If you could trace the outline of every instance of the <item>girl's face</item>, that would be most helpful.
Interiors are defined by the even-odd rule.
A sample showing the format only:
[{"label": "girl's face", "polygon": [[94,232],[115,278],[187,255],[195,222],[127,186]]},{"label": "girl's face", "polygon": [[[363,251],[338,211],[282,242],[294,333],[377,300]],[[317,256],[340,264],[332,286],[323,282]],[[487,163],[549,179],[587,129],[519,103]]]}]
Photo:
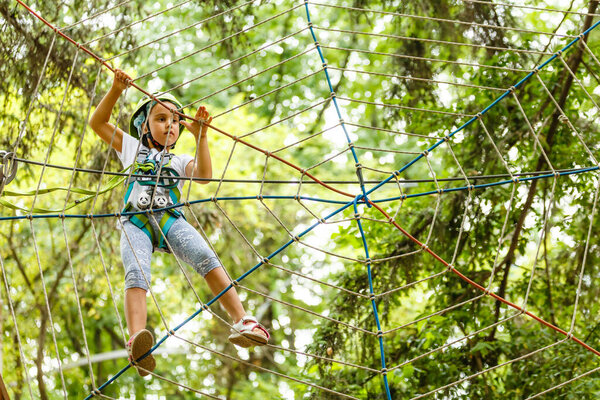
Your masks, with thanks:
[{"label": "girl's face", "polygon": [[[179,120],[179,116],[171,111],[178,109],[175,105],[169,102],[163,102],[167,107],[160,104],[157,104],[151,109],[147,125],[150,129],[151,134],[154,139],[155,140],[165,147],[171,146],[178,140],[180,127]],[[146,124],[144,124],[144,133],[146,130]]]}]

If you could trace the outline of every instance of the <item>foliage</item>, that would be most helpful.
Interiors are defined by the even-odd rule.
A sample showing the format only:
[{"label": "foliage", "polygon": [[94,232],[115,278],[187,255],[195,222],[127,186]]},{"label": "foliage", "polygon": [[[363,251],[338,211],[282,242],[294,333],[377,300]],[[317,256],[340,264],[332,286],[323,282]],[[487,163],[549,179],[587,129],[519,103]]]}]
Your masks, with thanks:
[{"label": "foliage", "polygon": [[[598,267],[595,219],[587,241],[597,182],[594,173],[531,180],[470,191],[451,189],[509,179],[501,154],[512,174],[596,165],[579,139],[597,156],[597,62],[579,45],[562,55],[580,80],[573,80],[559,58],[538,74],[580,135],[574,135],[536,75],[472,124],[371,195],[400,226],[474,282],[556,326],[573,334],[595,348],[598,342]],[[135,0],[98,18],[91,17],[114,3],[71,1],[60,6],[38,0],[29,5],[60,28],[85,18],[85,22],[63,31],[111,64],[128,70],[140,87],[151,91],[170,90],[187,104],[187,114],[203,103],[215,117],[213,125],[296,165],[322,180],[355,181],[355,161],[338,121],[320,59],[307,26],[304,2],[191,1],[165,13],[171,2]],[[336,3],[349,9],[310,4],[311,18],[342,114],[369,190],[481,111],[541,62],[568,42],[560,36],[550,40],[538,31],[577,35],[591,22],[576,14],[562,20],[550,12],[450,0],[415,2],[354,0]],[[266,372],[261,367],[362,399],[385,399],[376,322],[369,293],[363,241],[351,207],[335,215],[240,282],[240,293],[248,311],[258,314],[272,333],[275,346],[247,352],[228,344],[227,314],[215,305],[183,327],[177,334],[206,348],[175,338],[168,339],[170,354],[159,357],[158,373],[166,378],[223,398],[340,398],[335,394]],[[526,398],[594,369],[596,355],[559,333],[470,285],[401,233],[374,208],[357,205],[372,264],[371,275],[382,329],[391,398],[408,398],[439,389],[432,398]],[[122,269],[114,217],[2,220],[0,258],[10,297],[2,284],[2,375],[13,398],[64,398],[63,383],[70,398],[82,398],[126,365],[124,357],[88,365],[85,357],[124,348]],[[14,3],[1,0],[1,120],[1,149],[13,149],[19,158],[57,165],[112,172],[122,169],[115,154],[86,128],[87,116],[111,84],[112,75],[93,58],[58,36]],[[350,200],[309,182],[307,175],[212,130],[210,139],[215,179],[256,181],[194,184],[185,198],[207,200],[187,207],[188,220],[207,236],[234,279],[320,219],[340,208],[338,204],[292,199],[296,195],[333,201]],[[206,285],[170,255],[154,254],[153,291],[160,312],[149,297],[149,325],[159,338],[212,298]],[[6,189],[69,186],[98,190],[112,175],[60,169],[20,162],[18,178]],[[114,398],[193,398],[197,396],[161,379],[141,379],[130,370],[102,392]],[[120,187],[72,209],[73,215],[119,212],[124,191]],[[565,398],[593,398],[600,384],[593,374],[550,392]],[[21,207],[59,208],[81,196],[60,194],[12,199]],[[130,88],[115,111],[115,121],[123,128],[140,92]],[[195,145],[190,134],[182,137],[175,152],[192,153]],[[344,192],[361,193],[357,184],[335,184]],[[260,182],[303,178],[303,185]],[[592,32],[587,45],[597,54],[598,41]],[[594,11],[595,4],[573,4],[574,9]],[[2,216],[26,214],[2,208]],[[310,353],[323,358],[307,357],[287,349]],[[157,13],[145,22],[127,25]],[[439,195],[418,195],[442,189]]]}]

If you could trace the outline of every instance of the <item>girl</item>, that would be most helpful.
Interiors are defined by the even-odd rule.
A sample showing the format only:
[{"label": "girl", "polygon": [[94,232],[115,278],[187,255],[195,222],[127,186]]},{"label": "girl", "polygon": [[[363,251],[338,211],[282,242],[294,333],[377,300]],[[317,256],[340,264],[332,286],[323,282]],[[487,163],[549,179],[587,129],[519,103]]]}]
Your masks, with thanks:
[{"label": "girl", "polygon": [[[173,96],[168,94],[157,97],[165,106],[147,97],[139,102],[131,117],[128,134],[109,122],[112,111],[120,95],[131,84],[131,77],[116,68],[112,87],[99,104],[88,123],[99,137],[115,149],[124,167],[133,167],[131,178],[127,183],[124,211],[140,211],[148,209],[161,209],[178,202],[180,192],[184,184],[184,179],[169,179],[169,177],[190,177],[211,179],[212,170],[207,137],[207,126],[195,121],[180,120],[174,110],[182,110],[182,104]],[[186,221],[181,212],[173,209],[121,217],[122,229],[120,246],[125,272],[125,316],[130,337],[127,346],[130,361],[135,365],[140,375],[144,376],[155,369],[155,360],[151,353],[139,362],[135,362],[150,350],[154,342],[153,336],[146,328],[147,313],[146,296],[150,279],[151,254],[155,250],[172,252],[191,266],[204,277],[215,296],[231,284],[227,274],[215,255],[197,231]],[[253,316],[247,316],[235,289],[231,288],[218,299],[235,323],[229,341],[241,347],[267,344],[270,334]],[[173,155],[170,151],[175,145],[183,128],[187,128],[194,136],[198,144],[194,157]],[[212,119],[205,107],[200,106],[194,118],[210,124]],[[208,181],[195,181],[204,184]]]}]

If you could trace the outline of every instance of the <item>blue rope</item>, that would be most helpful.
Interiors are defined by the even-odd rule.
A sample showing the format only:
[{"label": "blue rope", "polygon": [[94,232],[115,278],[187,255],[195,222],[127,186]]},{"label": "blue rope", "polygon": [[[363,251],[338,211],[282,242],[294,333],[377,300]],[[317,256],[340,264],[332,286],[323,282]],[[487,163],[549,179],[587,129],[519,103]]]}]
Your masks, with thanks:
[{"label": "blue rope", "polygon": [[[368,197],[365,189],[364,180],[362,173],[362,166],[359,161],[353,144],[350,138],[340,110],[329,74],[326,61],[316,36],[310,16],[308,4],[308,0],[305,0],[305,6],[309,29],[321,60],[330,92],[338,117],[339,121],[347,140],[348,145],[354,158],[356,173],[358,177],[361,190],[365,199]],[[367,201],[367,205],[370,209],[371,206]]]},{"label": "blue rope", "polygon": [[383,335],[378,314],[373,285],[371,265],[371,260],[369,254],[366,238],[358,212],[357,203],[360,196],[358,196],[353,200],[353,205],[355,216],[358,226],[363,244],[366,260],[369,287],[369,291],[371,298],[371,303],[377,327],[377,335],[379,343],[383,380],[388,400],[392,399],[387,376],[387,370],[385,360],[385,355],[383,343]]},{"label": "blue rope", "polygon": [[[101,218],[127,216],[143,214],[150,214],[149,210],[145,211],[135,211],[119,213],[91,214],[44,214],[0,217],[0,221],[7,220],[37,219],[52,218],[92,218],[96,219]],[[302,196],[286,196],[264,195],[260,198],[267,199],[305,200],[333,204],[344,205],[348,203],[341,200],[334,200],[324,199]],[[482,189],[490,187],[503,185],[515,182],[514,180],[503,180],[497,182],[443,189],[443,193],[474,189]],[[232,197],[226,197],[208,198],[190,201],[190,205],[215,201],[226,201],[257,200],[258,196],[234,196]],[[439,194],[438,190],[429,191],[375,200],[370,200],[374,203],[384,203],[393,201],[430,195]],[[563,176],[580,174],[599,170],[599,167],[588,167],[567,171],[557,172],[557,176]],[[531,177],[515,178],[517,183],[525,182],[545,178],[550,178],[556,176],[553,174],[545,174]],[[187,205],[187,203],[178,203],[167,207],[154,209],[153,212],[158,212],[173,209],[180,208]],[[365,204],[364,197],[360,196],[358,203]]]},{"label": "blue rope", "polygon": [[600,23],[600,21],[598,21],[572,41],[539,66],[535,68],[517,83],[477,114],[468,121],[445,137],[441,139],[424,152],[382,181],[367,192],[368,195],[383,185],[391,180],[395,176],[403,172],[427,154],[432,151],[445,141],[453,137],[454,135],[463,130],[474,122],[477,118],[482,116],[506,97],[513,91],[518,88],[531,78],[534,74],[542,69],[560,55],[571,47],[578,41],[592,30],[596,28]]},{"label": "blue rope", "polygon": [[[213,304],[229,290],[235,285],[230,284],[223,290],[209,301],[205,306],[200,308],[173,329],[174,332],[178,330],[202,312],[205,308],[210,306]],[[272,258],[284,250],[294,242],[293,238],[271,254],[235,280],[235,282],[239,283],[249,275]],[[114,381],[132,366],[128,364],[106,382],[97,389],[101,391]],[[353,205],[355,200],[353,200],[326,216],[323,220],[329,219]],[[148,352],[140,358],[140,360],[150,354],[164,342],[170,335],[170,333],[161,338]],[[311,231],[322,222],[318,221],[306,229],[296,237],[302,237]],[[93,392],[84,399],[88,400],[93,397]]]}]

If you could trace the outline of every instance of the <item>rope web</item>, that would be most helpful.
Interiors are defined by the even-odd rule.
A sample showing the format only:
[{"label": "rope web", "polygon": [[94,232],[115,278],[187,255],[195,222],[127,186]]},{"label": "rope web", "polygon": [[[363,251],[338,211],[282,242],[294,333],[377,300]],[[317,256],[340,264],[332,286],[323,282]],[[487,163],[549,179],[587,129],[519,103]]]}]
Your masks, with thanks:
[{"label": "rope web", "polygon": [[[469,0],[460,0],[462,7],[478,10],[510,10],[522,18],[541,15],[557,22],[552,31],[447,18],[432,10],[424,16],[404,12],[401,7],[370,8],[368,2],[249,1],[200,10],[197,1],[159,2],[137,20],[125,19],[132,1],[123,1],[75,21],[46,19],[28,3],[17,0],[20,21],[50,32],[50,43],[31,95],[2,164],[20,165],[15,180],[0,187],[3,237],[15,236],[0,253],[5,304],[16,345],[15,360],[25,385],[17,390],[33,399],[44,389],[61,399],[85,391],[87,398],[125,398],[139,386],[166,395],[187,392],[217,399],[232,395],[207,373],[201,383],[185,379],[185,370],[198,368],[200,359],[212,362],[215,369],[235,363],[272,378],[269,395],[290,398],[312,394],[316,398],[438,398],[467,396],[470,383],[482,378],[495,381],[499,370],[527,371],[528,365],[575,354],[582,368],[552,377],[551,385],[522,389],[522,398],[539,398],[579,384],[598,386],[592,315],[580,309],[582,298],[594,297],[589,266],[598,193],[596,147],[592,133],[599,109],[593,88],[600,62],[593,49],[596,3],[563,9]],[[135,66],[134,80],[112,115],[123,127],[135,99],[155,91],[186,95],[186,110],[206,104],[214,117],[209,132],[215,175],[205,187],[188,183],[180,204],[230,274],[231,285],[214,298],[203,289],[204,285],[176,255],[154,256],[150,322],[158,335],[154,355],[183,353],[180,371],[155,370],[147,381],[132,373],[124,352],[115,351],[110,372],[99,370],[100,361],[90,349],[105,341],[125,345],[127,338],[122,316],[122,271],[115,233],[127,172],[115,172],[115,154],[84,127],[116,65]],[[499,338],[527,326],[527,335],[540,334],[535,348],[521,348],[513,359],[502,358],[460,371],[447,371],[447,383],[416,392],[405,384],[427,359],[440,363],[492,351],[483,340],[475,351],[468,345],[480,337]],[[549,272],[546,252],[557,237],[572,242],[574,271],[577,290],[569,299],[569,325],[562,325],[530,298],[543,289],[540,274]],[[276,334],[268,346],[253,353],[225,346],[216,334],[231,330],[231,320],[214,304],[231,286],[238,289],[243,301]],[[402,21],[449,30],[462,26],[470,34],[506,35],[511,45],[473,43],[427,37],[427,32],[401,34]],[[36,291],[43,297],[44,331],[50,335],[43,354],[35,355],[37,337],[20,328],[27,316],[19,290]],[[69,51],[70,71],[64,87],[47,82],[58,51]],[[487,228],[495,250],[484,267],[468,237]],[[348,301],[333,308],[370,308],[369,319],[343,318],[318,299],[339,297]],[[397,88],[433,88],[440,106],[428,109]],[[461,289],[464,295],[430,307],[418,307],[443,286]],[[555,154],[546,132],[558,129],[570,138],[572,154]],[[63,320],[55,304],[57,292],[67,293],[78,320]],[[121,40],[127,31],[140,37],[135,45],[124,43],[120,54],[104,54],[104,42]],[[413,64],[434,72],[431,77],[394,74],[394,63]],[[475,142],[490,156],[485,175],[465,146]],[[456,314],[473,316],[475,329],[445,325]],[[364,376],[364,387],[346,387],[331,380],[357,375]],[[194,308],[177,308],[168,302],[167,293],[175,291]],[[351,343],[374,357],[336,352],[343,343]],[[83,348],[59,347],[60,340],[74,335],[82,340]],[[193,139],[184,134],[174,153],[196,148]],[[447,340],[435,342],[425,331],[444,326]],[[58,109],[47,110],[40,100],[44,94],[60,99]],[[382,257],[378,241],[393,237],[397,244]],[[289,323],[293,319],[305,324],[292,344]],[[101,301],[108,316],[86,306],[88,297]],[[75,81],[78,69],[88,77],[87,93]],[[416,52],[390,52],[391,43],[406,44]],[[52,254],[60,246],[66,261],[53,266]],[[506,290],[518,278],[525,279],[516,296]],[[575,237],[570,222],[585,224],[585,234]],[[405,342],[403,355],[385,350],[397,342]],[[281,368],[290,359],[300,367],[294,375]],[[112,337],[90,327],[113,324]],[[35,269],[18,264],[16,252],[23,254]],[[488,218],[500,215],[501,225],[485,228]],[[215,23],[231,27],[227,34],[215,35]],[[436,231],[452,229],[452,237],[436,240]],[[391,304],[405,304],[403,313],[390,314]],[[474,99],[489,99],[483,109],[473,109]],[[39,138],[35,150],[23,144],[31,137]],[[523,89],[532,86],[541,94],[538,100]],[[328,332],[318,341],[311,340],[318,329]],[[261,109],[269,118],[254,117],[252,109]],[[94,272],[103,276],[102,282],[85,278]],[[202,47],[190,46],[192,38],[206,42]],[[362,117],[368,113],[382,116],[369,122]],[[389,265],[398,277],[380,273]],[[243,19],[239,16],[253,8],[258,11]],[[244,248],[230,248],[227,242],[242,243]],[[507,262],[520,271],[507,274]],[[502,118],[505,132],[494,131]],[[40,125],[44,111],[53,116]],[[25,169],[33,178],[18,179]],[[87,255],[77,251],[85,240]],[[263,231],[265,220],[276,230]],[[517,154],[527,161],[516,165]],[[279,309],[279,319],[268,308]],[[563,195],[571,189],[570,203]]]}]

